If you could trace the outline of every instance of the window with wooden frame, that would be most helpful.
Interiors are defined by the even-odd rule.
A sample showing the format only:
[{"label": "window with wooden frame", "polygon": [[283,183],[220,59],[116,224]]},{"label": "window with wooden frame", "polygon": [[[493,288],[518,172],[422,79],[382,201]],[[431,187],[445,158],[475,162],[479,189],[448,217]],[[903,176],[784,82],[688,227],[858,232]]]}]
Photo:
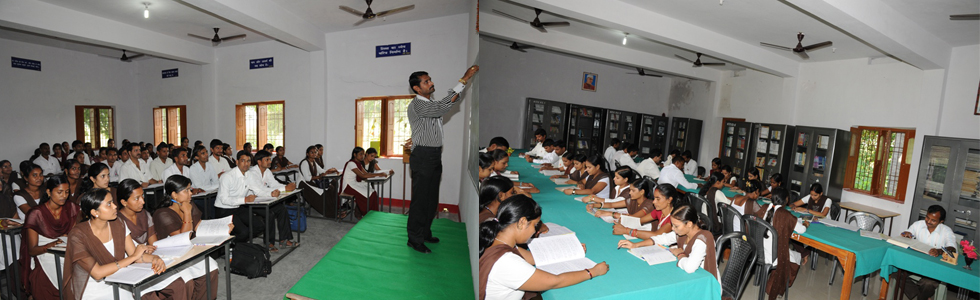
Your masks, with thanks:
[{"label": "window with wooden frame", "polygon": [[915,135],[915,129],[858,126],[851,128],[851,142],[845,178],[845,187],[851,191],[871,195],[876,197],[904,203],[909,174]]},{"label": "window with wooden frame", "polygon": [[415,95],[400,95],[398,96],[368,97],[357,98],[356,103],[355,145],[365,149],[374,148],[378,150],[379,154],[384,157],[400,157],[404,154],[403,145],[407,139],[411,138],[411,128],[407,115],[407,107]]},{"label": "window with wooden frame", "polygon": [[154,144],[158,144],[162,142],[179,145],[182,138],[187,136],[186,115],[186,105],[179,106],[162,106],[153,109],[154,139]]},{"label": "window with wooden frame", "polygon": [[260,150],[265,144],[270,143],[276,146],[284,146],[285,121],[284,109],[285,101],[270,101],[266,102],[243,103],[236,106],[236,139],[237,145],[233,146],[240,149],[245,143],[251,143],[253,150]]},{"label": "window with wooden frame", "polygon": [[88,142],[92,143],[93,148],[96,148],[108,145],[108,140],[114,138],[114,111],[112,107],[108,106],[75,106],[76,132],[76,139],[84,142]]}]

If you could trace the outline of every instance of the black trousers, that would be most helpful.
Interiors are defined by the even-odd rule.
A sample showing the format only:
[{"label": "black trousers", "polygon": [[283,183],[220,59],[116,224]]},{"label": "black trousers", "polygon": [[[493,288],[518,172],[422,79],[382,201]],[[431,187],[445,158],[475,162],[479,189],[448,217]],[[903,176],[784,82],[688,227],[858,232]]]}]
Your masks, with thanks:
[{"label": "black trousers", "polygon": [[[259,221],[269,218],[273,218],[269,233],[267,232],[270,242],[274,243],[281,240],[290,240],[293,238],[287,212],[285,209],[285,205],[280,203],[269,208],[269,212],[271,216],[266,215],[265,210],[257,207],[252,210],[254,214],[263,218],[251,218],[248,214],[248,207],[243,205],[235,209],[227,209],[217,208],[217,213],[223,217],[229,215],[233,215],[233,223],[235,227],[232,232],[236,234],[236,241],[238,236],[248,236],[248,227],[252,227],[254,232],[263,232],[265,229],[265,223]],[[276,233],[276,227],[278,227],[278,240]],[[239,225],[243,225],[240,230]]]},{"label": "black trousers", "polygon": [[435,216],[439,201],[439,194],[442,171],[442,164],[441,157],[442,147],[431,147],[417,146],[412,150],[410,161],[412,176],[412,196],[407,224],[408,241],[415,244],[422,244],[426,238],[432,237],[430,226]]}]

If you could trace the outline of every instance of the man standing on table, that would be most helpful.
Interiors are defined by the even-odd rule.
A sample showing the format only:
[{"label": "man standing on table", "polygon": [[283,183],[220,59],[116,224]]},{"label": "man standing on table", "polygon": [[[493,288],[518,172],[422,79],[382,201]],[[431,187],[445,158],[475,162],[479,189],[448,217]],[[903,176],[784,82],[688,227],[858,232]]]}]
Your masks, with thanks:
[{"label": "man standing on table", "polygon": [[407,108],[407,113],[412,132],[412,152],[410,157],[412,177],[412,197],[407,224],[408,246],[422,253],[432,252],[424,243],[439,243],[439,238],[432,236],[430,227],[435,215],[439,199],[439,193],[442,170],[441,154],[443,143],[443,133],[442,126],[443,116],[456,104],[460,94],[473,75],[478,71],[479,67],[475,65],[466,70],[464,75],[446,97],[441,100],[431,100],[435,90],[434,85],[428,73],[421,71],[412,73],[409,78],[410,88],[416,93],[416,97],[412,100]]}]

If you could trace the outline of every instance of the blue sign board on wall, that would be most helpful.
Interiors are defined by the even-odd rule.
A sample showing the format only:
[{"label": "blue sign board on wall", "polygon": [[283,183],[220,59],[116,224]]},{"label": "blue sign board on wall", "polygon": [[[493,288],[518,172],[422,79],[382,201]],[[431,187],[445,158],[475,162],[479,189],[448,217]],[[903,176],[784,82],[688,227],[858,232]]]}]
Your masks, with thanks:
[{"label": "blue sign board on wall", "polygon": [[178,77],[178,70],[177,68],[173,68],[175,69],[162,70],[162,78],[167,78]]},{"label": "blue sign board on wall", "polygon": [[15,57],[11,57],[11,66],[14,68],[18,68],[30,70],[41,71],[41,62],[33,60],[25,59]]},{"label": "blue sign board on wall", "polygon": [[398,56],[411,54],[411,43],[399,43],[401,44],[380,45],[376,47],[376,58],[381,57]]},{"label": "blue sign board on wall", "polygon": [[250,69],[254,69],[269,68],[274,67],[274,62],[273,57],[268,57],[270,58],[252,59],[249,62],[249,67]]}]

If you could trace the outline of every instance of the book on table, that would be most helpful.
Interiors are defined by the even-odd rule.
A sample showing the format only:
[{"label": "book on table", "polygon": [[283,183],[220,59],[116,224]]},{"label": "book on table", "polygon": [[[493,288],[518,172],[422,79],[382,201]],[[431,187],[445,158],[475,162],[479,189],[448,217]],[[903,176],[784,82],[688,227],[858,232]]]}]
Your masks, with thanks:
[{"label": "book on table", "polygon": [[886,236],[880,233],[872,231],[869,231],[861,229],[859,232],[862,237],[874,239],[879,240],[886,240]]},{"label": "book on table", "polygon": [[[118,270],[104,279],[105,281],[110,282],[132,285],[152,276],[154,273],[151,263],[133,263],[126,267]],[[173,259],[163,259],[165,264],[169,264],[173,262]]]},{"label": "book on table", "polygon": [[558,224],[549,222],[544,224],[548,227],[548,232],[540,234],[538,238],[561,235],[570,234],[574,234],[574,232],[567,228]]},{"label": "book on table", "polygon": [[557,275],[567,272],[574,271],[579,271],[593,267],[597,264],[585,256],[585,252],[579,240],[575,234],[564,234],[533,239],[528,245],[529,249],[534,257],[537,268],[543,271]]},{"label": "book on table", "polygon": [[823,218],[819,219],[819,223],[821,223],[831,227],[835,227],[851,231],[855,231],[855,232],[859,230],[858,226],[851,224],[826,218]]},{"label": "book on table", "polygon": [[[627,215],[622,215],[620,219],[620,224],[630,229],[635,229],[647,231],[652,231],[652,224],[648,223],[644,225],[641,223],[640,218],[635,217]],[[623,237],[627,239],[639,239],[638,237],[632,237],[628,234],[623,234]]]},{"label": "book on table", "polygon": [[640,259],[646,261],[650,265],[660,264],[677,261],[677,258],[667,249],[660,245],[651,245],[653,246],[648,246],[629,249],[628,252]]},{"label": "book on table", "polygon": [[561,175],[563,174],[563,172],[559,170],[544,170],[539,172],[546,176]]},{"label": "book on table", "polygon": [[[557,184],[555,185],[571,185],[570,183],[566,183],[571,179],[565,178],[556,178],[552,180]],[[565,188],[567,188],[566,186]]]},{"label": "book on table", "polygon": [[930,250],[934,248],[927,244],[918,240],[899,236],[900,237],[889,237],[886,242],[902,248],[906,248],[914,250],[923,253],[928,254]]},{"label": "book on table", "polygon": [[230,229],[229,225],[232,224],[232,216],[230,215],[223,218],[207,220],[201,220],[198,225],[195,231],[197,236],[189,242],[195,245],[216,245],[220,244],[230,237]]},{"label": "book on table", "polygon": [[179,234],[162,239],[155,242],[154,245],[157,249],[152,253],[162,258],[178,258],[190,251],[193,247],[193,243],[191,243],[190,234],[192,232],[185,232],[180,234]]}]

